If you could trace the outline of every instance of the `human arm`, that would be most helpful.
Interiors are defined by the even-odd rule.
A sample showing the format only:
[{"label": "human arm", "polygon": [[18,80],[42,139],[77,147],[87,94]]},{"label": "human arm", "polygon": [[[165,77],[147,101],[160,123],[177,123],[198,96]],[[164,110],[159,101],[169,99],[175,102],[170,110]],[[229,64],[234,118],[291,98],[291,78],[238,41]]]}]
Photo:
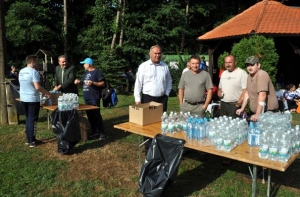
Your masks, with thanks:
[{"label": "human arm", "polygon": [[179,88],[178,91],[178,96],[179,104],[182,104],[183,103],[184,93],[184,89],[183,88]]},{"label": "human arm", "polygon": [[172,79],[169,69],[167,73],[167,77],[166,84],[167,82],[165,93],[168,97],[170,93],[172,88]]},{"label": "human arm", "polygon": [[36,82],[33,82],[35,89],[45,95],[49,98],[51,98],[51,94],[45,89],[41,86],[39,82],[35,81]]},{"label": "human arm", "polygon": [[243,97],[243,100],[241,108],[236,111],[236,114],[239,115],[243,112],[244,112],[245,109],[247,105],[249,97],[249,95],[247,91],[248,90],[246,90]]},{"label": "human arm", "polygon": [[202,107],[205,111],[206,110],[211,101],[213,92],[213,89],[209,89],[208,88],[206,97],[205,102]]},{"label": "human arm", "polygon": [[265,104],[267,96],[267,92],[263,91],[262,91],[258,93],[258,97],[256,113],[250,117],[250,120],[255,122],[258,121],[258,118],[261,113],[263,113],[266,103]]},{"label": "human arm", "polygon": [[244,95],[246,91],[246,89],[243,89],[241,94],[237,102],[236,107],[240,107],[242,104]]},{"label": "human arm", "polygon": [[137,73],[136,74],[136,78],[134,88],[134,96],[135,102],[136,104],[140,104],[141,102],[141,92],[143,84],[143,78],[141,68],[141,66],[140,66]]},{"label": "human arm", "polygon": [[217,91],[218,97],[222,98],[223,96],[222,88],[218,88],[218,93]]}]

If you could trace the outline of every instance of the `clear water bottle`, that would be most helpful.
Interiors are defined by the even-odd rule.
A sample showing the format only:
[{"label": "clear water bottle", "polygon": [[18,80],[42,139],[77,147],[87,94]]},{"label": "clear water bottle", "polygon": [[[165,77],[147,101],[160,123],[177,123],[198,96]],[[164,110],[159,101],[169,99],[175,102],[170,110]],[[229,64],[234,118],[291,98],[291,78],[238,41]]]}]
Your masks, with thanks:
[{"label": "clear water bottle", "polygon": [[74,104],[73,106],[76,110],[79,106],[79,100],[77,95],[75,95]]},{"label": "clear water bottle", "polygon": [[250,124],[248,132],[248,145],[251,146],[255,146],[256,139],[255,134],[255,127],[254,122],[250,122]]},{"label": "clear water bottle", "polygon": [[161,122],[161,132],[164,134],[166,134],[168,129],[168,121],[169,120],[165,119]]},{"label": "clear water bottle", "polygon": [[220,132],[216,134],[215,143],[216,149],[218,150],[222,150],[223,145],[223,141],[224,137],[223,139],[223,134]]},{"label": "clear water bottle", "polygon": [[170,121],[168,121],[168,127],[167,131],[170,135],[171,134],[174,132],[174,120],[173,119]]},{"label": "clear water bottle", "polygon": [[59,96],[58,99],[58,109],[59,111],[63,111],[63,101],[62,96]]},{"label": "clear water bottle", "polygon": [[167,112],[163,112],[162,117],[161,115],[161,120],[162,122],[166,119],[168,118]]},{"label": "clear water bottle", "polygon": [[269,147],[269,137],[267,132],[266,132],[262,134],[260,138],[259,153],[259,157],[262,159],[268,159]]},{"label": "clear water bottle", "polygon": [[276,135],[276,133],[272,133],[272,137],[270,138],[269,153],[268,155],[269,159],[273,161],[277,161],[278,157],[278,152],[279,140]]},{"label": "clear water bottle", "polygon": [[45,97],[44,95],[41,100],[41,103],[44,104],[45,104],[45,103],[47,99],[46,95]]},{"label": "clear water bottle", "polygon": [[186,137],[188,139],[192,139],[192,120],[190,117],[187,122],[187,126]]},{"label": "clear water bottle", "polygon": [[289,152],[289,148],[290,144],[288,140],[286,135],[283,135],[281,140],[280,141],[278,151],[278,161],[284,163],[286,163],[288,161],[289,157],[288,158]]}]

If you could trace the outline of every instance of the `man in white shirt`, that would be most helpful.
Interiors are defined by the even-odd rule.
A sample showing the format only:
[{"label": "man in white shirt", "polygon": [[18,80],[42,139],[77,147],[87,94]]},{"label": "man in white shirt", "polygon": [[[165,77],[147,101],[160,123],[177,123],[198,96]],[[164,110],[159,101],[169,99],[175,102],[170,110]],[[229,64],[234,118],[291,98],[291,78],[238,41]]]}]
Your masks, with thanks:
[{"label": "man in white shirt", "polygon": [[240,108],[241,105],[243,100],[243,96],[246,90],[247,82],[247,74],[244,70],[237,67],[236,66],[236,61],[234,56],[232,55],[227,55],[224,60],[226,71],[223,72],[220,79],[219,86],[218,95],[221,99],[220,111],[220,115],[224,115],[233,117],[234,119],[237,115],[236,114],[236,110]]},{"label": "man in white shirt", "polygon": [[185,69],[183,69],[182,74],[187,71],[190,70],[190,66],[188,61]]},{"label": "man in white shirt", "polygon": [[[134,96],[136,104],[147,103],[152,101],[164,104],[163,105],[163,111],[167,111],[167,107],[168,97],[172,87],[172,80],[170,72],[167,64],[161,61],[161,57],[162,51],[161,47],[159,45],[155,45],[150,48],[149,54],[150,58],[148,61],[144,62],[140,65],[136,74],[136,78],[134,90]],[[151,143],[151,139],[144,137],[144,140],[148,140],[145,144],[145,151],[146,155]]]},{"label": "man in white shirt", "polygon": [[162,51],[160,45],[156,45],[151,47],[149,52],[150,58],[148,61],[144,62],[139,66],[138,71],[136,75],[136,79],[135,83],[134,92],[135,104],[147,103],[153,101],[163,104],[163,111],[167,111],[167,107],[168,97],[172,87],[172,80],[170,72],[167,64],[161,61],[161,55]]}]

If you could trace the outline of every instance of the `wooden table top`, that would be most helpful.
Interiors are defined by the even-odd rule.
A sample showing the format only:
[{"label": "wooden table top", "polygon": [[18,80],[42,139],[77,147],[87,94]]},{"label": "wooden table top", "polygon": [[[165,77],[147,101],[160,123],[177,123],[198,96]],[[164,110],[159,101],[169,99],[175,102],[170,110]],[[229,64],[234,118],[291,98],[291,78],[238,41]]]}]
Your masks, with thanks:
[{"label": "wooden table top", "polygon": [[[275,161],[267,160],[260,159],[258,155],[259,147],[250,147],[247,142],[246,142],[234,148],[232,151],[228,152],[217,150],[213,144],[209,146],[204,144],[208,144],[206,140],[203,140],[203,144],[192,142],[192,140],[186,140],[185,147],[216,155],[247,163],[259,166],[284,172],[295,160],[299,154],[296,154],[291,157],[287,163],[283,163]],[[115,128],[133,133],[144,136],[153,138],[156,135],[160,133],[161,123],[156,123],[148,125],[142,126],[133,123],[127,122],[119,124],[113,126]],[[167,134],[169,136],[181,139],[186,139],[186,136],[184,132],[179,132],[175,134]]]},{"label": "wooden table top", "polygon": [[[99,107],[90,105],[83,104],[79,104],[79,107],[75,110],[80,111],[84,111],[88,110],[99,109]],[[53,111],[58,107],[57,105],[54,105],[50,106],[42,106],[44,110],[45,109],[48,110]]]}]

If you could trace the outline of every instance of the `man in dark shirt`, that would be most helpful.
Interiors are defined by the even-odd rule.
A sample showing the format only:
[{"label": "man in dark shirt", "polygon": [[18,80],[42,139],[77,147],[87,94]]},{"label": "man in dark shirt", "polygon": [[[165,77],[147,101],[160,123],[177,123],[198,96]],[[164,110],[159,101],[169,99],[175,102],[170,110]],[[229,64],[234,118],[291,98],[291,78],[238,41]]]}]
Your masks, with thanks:
[{"label": "man in dark shirt", "polygon": [[84,61],[80,62],[84,67],[86,71],[83,76],[81,80],[77,79],[73,82],[76,84],[83,84],[83,95],[85,102],[85,104],[90,105],[97,106],[100,108],[98,109],[90,110],[86,111],[88,118],[90,122],[95,135],[100,137],[100,140],[105,139],[103,120],[100,111],[101,87],[104,87],[105,84],[104,79],[102,72],[95,68],[93,64],[93,60],[90,58],[86,58]]}]

